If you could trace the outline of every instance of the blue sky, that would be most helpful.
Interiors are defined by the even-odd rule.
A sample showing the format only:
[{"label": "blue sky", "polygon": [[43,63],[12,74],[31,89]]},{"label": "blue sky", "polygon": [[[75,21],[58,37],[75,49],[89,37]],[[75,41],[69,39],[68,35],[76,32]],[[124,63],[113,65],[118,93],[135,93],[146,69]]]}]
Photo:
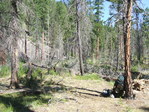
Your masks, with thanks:
[{"label": "blue sky", "polygon": [[[103,17],[104,22],[105,21],[110,17],[109,12],[109,8],[110,2],[108,2],[105,0],[107,2],[104,2],[104,6],[103,13],[104,11]],[[139,0],[142,2],[138,2],[138,5],[142,8],[144,9],[148,7],[149,9],[149,0]],[[59,1],[61,0],[57,0],[55,1]]]},{"label": "blue sky", "polygon": [[[104,6],[103,13],[104,11],[103,20],[105,21],[110,17],[109,12],[109,8],[110,2],[104,2]],[[148,7],[149,9],[149,0],[141,0],[141,4],[139,1],[138,4],[139,6],[144,9]]]}]

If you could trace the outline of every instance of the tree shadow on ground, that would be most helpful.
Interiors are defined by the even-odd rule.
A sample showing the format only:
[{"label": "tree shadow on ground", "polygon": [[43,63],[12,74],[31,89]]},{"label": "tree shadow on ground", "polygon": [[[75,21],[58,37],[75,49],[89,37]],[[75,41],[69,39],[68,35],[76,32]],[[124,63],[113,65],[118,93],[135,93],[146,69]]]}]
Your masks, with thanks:
[{"label": "tree shadow on ground", "polygon": [[11,107],[13,110],[13,112],[34,112],[34,111],[30,109],[31,103],[40,99],[40,102],[43,103],[47,103],[49,99],[46,99],[42,97],[39,95],[27,95],[26,97],[24,93],[22,93],[18,95],[11,95],[13,94],[5,95],[0,95],[0,105],[1,103],[5,105],[6,108]]},{"label": "tree shadow on ground", "polygon": [[149,112],[149,107],[141,107],[139,108],[145,111],[145,112]]},{"label": "tree shadow on ground", "polygon": [[100,94],[103,92],[98,91],[85,88],[74,87],[77,89],[84,90],[97,93]]},{"label": "tree shadow on ground", "polygon": [[[31,105],[35,100],[35,102],[40,99],[40,103],[45,104],[47,104],[49,100],[49,98],[42,97],[42,95],[47,94],[52,95],[50,96],[54,96],[51,94],[56,93],[69,91],[73,93],[74,92],[78,93],[82,95],[95,96],[100,96],[100,94],[101,92],[94,90],[93,90],[86,88],[74,87],[68,86],[61,84],[60,84],[53,82],[47,81],[49,82],[44,83],[44,85],[40,86],[39,87],[36,91],[36,89],[34,90],[31,89],[30,91],[26,91],[21,93],[4,95],[0,95],[0,104],[4,104],[6,108],[11,106],[13,110],[13,112],[33,112],[35,111],[30,109],[32,108],[29,108],[33,105]],[[37,91],[38,90],[40,91]],[[79,91],[80,90],[82,91]]]},{"label": "tree shadow on ground", "polygon": [[[102,92],[96,90],[92,90],[87,88],[82,88],[78,87],[66,86],[62,84],[56,84],[59,85],[61,87],[62,87],[68,90],[73,93],[79,93],[80,95],[84,95],[95,96],[99,96],[97,97],[101,96],[101,94]],[[77,91],[79,90],[83,90],[83,92],[81,91]]]}]

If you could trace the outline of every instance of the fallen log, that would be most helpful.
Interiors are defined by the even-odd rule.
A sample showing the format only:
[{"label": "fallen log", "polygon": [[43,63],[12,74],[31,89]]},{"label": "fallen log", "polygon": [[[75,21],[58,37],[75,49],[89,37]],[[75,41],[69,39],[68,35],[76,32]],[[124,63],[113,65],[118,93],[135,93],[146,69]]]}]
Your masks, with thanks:
[{"label": "fallen log", "polygon": [[42,66],[44,65],[39,65],[32,63],[30,64],[36,67],[47,69],[51,69],[53,67]]}]

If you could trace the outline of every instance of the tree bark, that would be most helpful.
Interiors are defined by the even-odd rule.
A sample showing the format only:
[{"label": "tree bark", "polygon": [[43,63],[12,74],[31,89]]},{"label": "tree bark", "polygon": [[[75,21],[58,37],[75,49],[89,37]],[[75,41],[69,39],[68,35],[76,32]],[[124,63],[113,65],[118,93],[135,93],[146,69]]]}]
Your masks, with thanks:
[{"label": "tree bark", "polygon": [[12,18],[13,18],[11,22],[12,24],[13,29],[14,27],[14,31],[12,35],[13,35],[12,45],[11,48],[12,46],[11,51],[11,56],[12,54],[11,59],[11,77],[10,88],[17,88],[19,87],[18,82],[18,51],[17,47],[18,49],[18,44],[16,34],[17,36],[17,30],[18,24],[16,20],[18,19],[17,16],[18,15],[17,8],[17,0],[11,0],[11,2],[12,10],[14,14]]},{"label": "tree bark", "polygon": [[44,31],[42,34],[42,43],[41,56],[41,63],[44,59]]},{"label": "tree bark", "polygon": [[6,56],[5,51],[0,49],[0,65],[5,65],[6,63]]},{"label": "tree bark", "polygon": [[137,54],[137,58],[140,63],[141,60],[141,46],[140,42],[139,29],[139,16],[138,18],[139,15],[137,11],[136,13],[136,17],[137,23],[136,21],[137,31],[137,52],[136,50]]},{"label": "tree bark", "polygon": [[99,45],[100,47],[99,42],[99,38],[98,36],[97,40],[96,53],[96,58],[98,61],[99,57]]},{"label": "tree bark", "polygon": [[27,36],[25,32],[25,55],[27,55]]},{"label": "tree bark", "polygon": [[13,42],[12,49],[11,63],[11,77],[10,88],[19,88],[18,81],[18,54],[17,43],[17,39],[15,38]]},{"label": "tree bark", "polygon": [[118,24],[118,28],[117,41],[115,41],[119,44],[117,45],[116,46],[116,71],[119,70],[119,58],[120,54],[119,56],[120,52],[119,50],[121,49],[119,49],[120,43],[120,33],[119,22]]},{"label": "tree bark", "polygon": [[76,26],[77,24],[76,28],[77,26],[77,34],[79,49],[79,57],[80,71],[81,75],[85,74],[84,73],[83,59],[82,56],[82,44],[80,34],[80,28],[79,15],[79,10],[78,12],[79,7],[78,4],[79,4],[78,0],[76,0],[76,15],[77,19],[76,17],[77,21]]},{"label": "tree bark", "polygon": [[133,95],[132,90],[132,81],[130,67],[130,58],[131,54],[130,49],[130,44],[131,28],[131,20],[132,4],[133,0],[127,0],[126,4],[127,3],[126,7],[127,6],[126,12],[126,16],[124,17],[126,17],[124,21],[125,22],[124,25],[124,29],[125,27],[124,32],[124,50],[125,54],[124,52],[125,56],[125,86],[124,84],[125,88],[124,86],[125,92],[125,97],[128,98],[132,98],[132,93]]}]

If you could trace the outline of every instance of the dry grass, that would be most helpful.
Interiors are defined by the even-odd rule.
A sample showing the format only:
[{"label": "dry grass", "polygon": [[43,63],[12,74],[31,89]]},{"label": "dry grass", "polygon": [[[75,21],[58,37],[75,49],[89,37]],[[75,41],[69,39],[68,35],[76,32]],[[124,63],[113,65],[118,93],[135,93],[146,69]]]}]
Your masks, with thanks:
[{"label": "dry grass", "polygon": [[[144,90],[145,91],[136,92],[137,96],[136,100],[126,100],[119,98],[109,98],[101,97],[99,93],[103,91],[103,89],[110,89],[113,87],[113,83],[110,82],[110,83],[103,80],[99,78],[98,80],[94,80],[94,78],[84,80],[79,77],[79,79],[74,76],[73,77],[69,76],[53,76],[47,75],[45,80],[43,83],[44,86],[44,82],[47,87],[50,87],[51,91],[49,91],[49,94],[52,94],[52,99],[47,100],[49,101],[44,102],[44,104],[40,105],[31,106],[30,109],[35,111],[36,112],[148,112],[149,110],[149,88],[148,84]],[[47,81],[54,82],[49,85],[48,85]],[[53,86],[54,91],[51,89]]]}]

